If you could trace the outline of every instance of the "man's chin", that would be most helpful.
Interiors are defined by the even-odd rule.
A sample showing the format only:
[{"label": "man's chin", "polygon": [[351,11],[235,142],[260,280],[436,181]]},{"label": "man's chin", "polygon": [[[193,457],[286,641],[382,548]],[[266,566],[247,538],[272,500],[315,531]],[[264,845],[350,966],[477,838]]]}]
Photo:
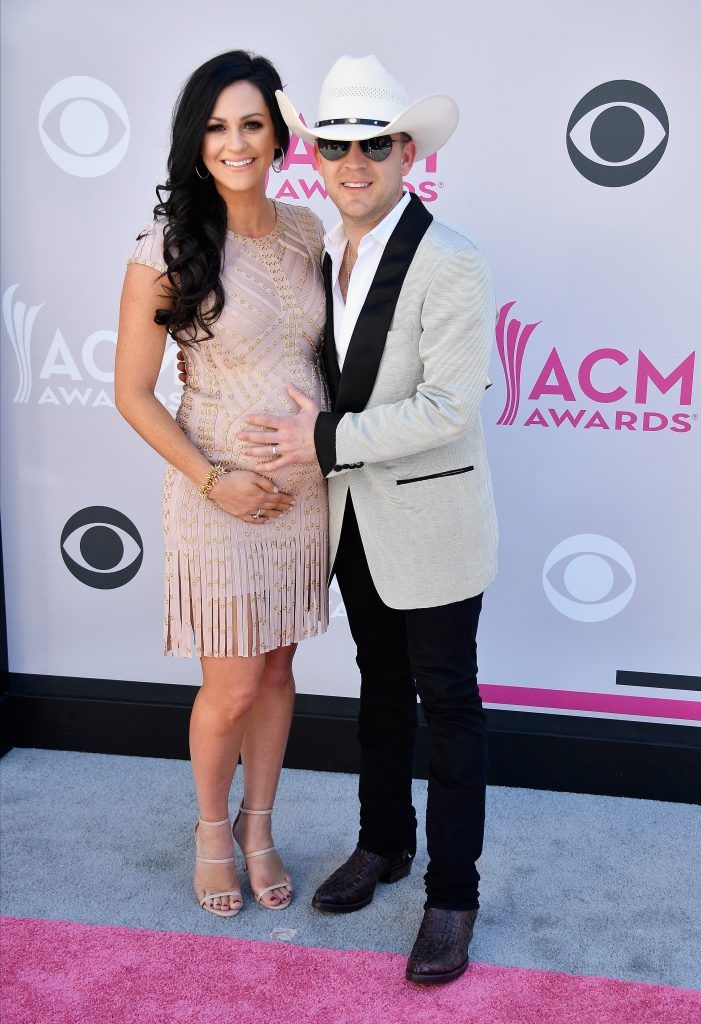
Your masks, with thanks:
[{"label": "man's chin", "polygon": [[354,214],[363,213],[370,210],[373,204],[370,197],[365,195],[361,196],[353,194],[346,190],[343,190],[332,197],[339,210],[353,212]]},{"label": "man's chin", "polygon": [[377,222],[383,218],[383,204],[377,201],[377,197],[362,197],[348,196],[345,192],[337,198],[330,196],[342,216],[358,224]]}]

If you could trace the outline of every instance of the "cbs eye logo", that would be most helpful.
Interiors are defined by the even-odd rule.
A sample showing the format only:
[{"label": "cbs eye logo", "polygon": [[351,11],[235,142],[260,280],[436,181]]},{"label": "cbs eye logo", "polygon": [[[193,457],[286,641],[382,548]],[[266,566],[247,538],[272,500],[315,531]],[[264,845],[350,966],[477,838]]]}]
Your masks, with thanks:
[{"label": "cbs eye logo", "polygon": [[71,76],[61,80],[49,89],[40,106],[38,120],[39,132],[43,146],[54,163],[69,174],[85,178],[97,177],[106,174],[118,165],[126,153],[130,136],[129,118],[125,107],[118,95],[101,80],[86,76]]},{"label": "cbs eye logo", "polygon": [[121,587],[133,579],[138,572],[143,560],[143,542],[135,525],[123,514],[111,507],[93,506],[77,511],[63,527],[60,543],[63,560],[72,575],[82,583],[93,588],[106,590]]},{"label": "cbs eye logo", "polygon": [[574,535],[560,542],[548,555],[543,568],[543,584],[547,598],[555,609],[570,619],[582,622],[599,622],[613,617],[625,608],[633,594],[636,582],[635,567],[628,553],[618,544],[609,538],[601,535]]},{"label": "cbs eye logo", "polygon": [[610,187],[626,186],[638,181],[651,172],[661,159],[667,145],[669,133],[669,121],[665,107],[657,95],[644,85],[633,81],[619,80],[605,83],[594,88],[577,103],[567,125],[566,140],[569,156],[578,172],[595,184]]}]

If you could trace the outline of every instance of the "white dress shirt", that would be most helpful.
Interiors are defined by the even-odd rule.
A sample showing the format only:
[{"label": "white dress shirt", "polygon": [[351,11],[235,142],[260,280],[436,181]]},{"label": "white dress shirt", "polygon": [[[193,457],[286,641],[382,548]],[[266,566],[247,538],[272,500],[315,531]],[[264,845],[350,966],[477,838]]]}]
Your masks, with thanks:
[{"label": "white dress shirt", "polygon": [[387,243],[410,200],[410,192],[405,192],[400,200],[377,226],[363,237],[358,247],[358,256],[352,272],[345,302],[340,288],[340,273],[345,273],[344,256],[348,239],[341,220],[324,238],[325,248],[332,261],[332,283],[334,331],[339,367],[342,368],[354,328],[365,301]]}]

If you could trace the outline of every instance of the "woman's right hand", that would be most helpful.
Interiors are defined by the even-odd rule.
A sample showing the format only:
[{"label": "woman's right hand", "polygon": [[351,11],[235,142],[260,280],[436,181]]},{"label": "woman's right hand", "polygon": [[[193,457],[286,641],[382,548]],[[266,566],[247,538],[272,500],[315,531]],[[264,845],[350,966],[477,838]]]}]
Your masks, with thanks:
[{"label": "woman's right hand", "polygon": [[[294,504],[294,500],[288,495],[279,491],[275,484],[268,478],[252,471],[240,470],[232,470],[217,479],[209,493],[209,498],[225,511],[252,524],[262,524],[281,515]],[[259,510],[261,515],[255,516]]]}]

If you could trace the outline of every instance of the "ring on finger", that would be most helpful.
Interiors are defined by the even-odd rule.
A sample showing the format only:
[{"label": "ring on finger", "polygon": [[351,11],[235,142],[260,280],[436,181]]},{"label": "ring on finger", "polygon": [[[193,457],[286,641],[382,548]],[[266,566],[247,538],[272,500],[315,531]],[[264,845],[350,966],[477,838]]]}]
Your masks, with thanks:
[{"label": "ring on finger", "polygon": [[258,508],[256,512],[257,513],[252,514],[251,518],[255,520],[262,518],[262,513],[261,508]]},{"label": "ring on finger", "polygon": [[278,448],[277,444],[272,444],[272,453],[273,457],[277,457],[278,453]]}]

